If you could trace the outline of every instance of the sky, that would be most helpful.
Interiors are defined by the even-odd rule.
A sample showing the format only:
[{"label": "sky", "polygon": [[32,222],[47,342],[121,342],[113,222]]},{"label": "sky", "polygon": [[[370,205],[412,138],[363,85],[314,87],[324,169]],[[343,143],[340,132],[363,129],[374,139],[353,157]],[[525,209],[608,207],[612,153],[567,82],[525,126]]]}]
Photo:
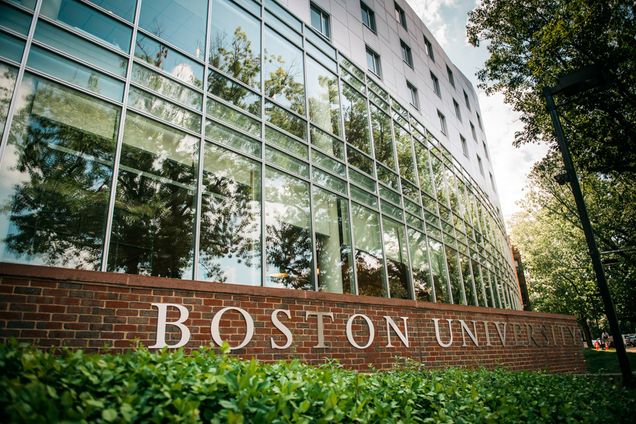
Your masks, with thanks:
[{"label": "sky", "polygon": [[506,105],[501,94],[487,96],[483,90],[478,89],[476,73],[482,66],[488,55],[485,47],[474,47],[468,44],[466,34],[467,13],[476,7],[480,0],[407,0],[431,31],[455,65],[470,79],[477,91],[485,130],[503,215],[506,221],[521,208],[516,204],[523,196],[526,178],[533,164],[544,156],[547,149],[542,145],[525,145],[519,148],[512,147],[515,132],[523,128],[519,118],[519,114],[515,113],[510,106]]}]

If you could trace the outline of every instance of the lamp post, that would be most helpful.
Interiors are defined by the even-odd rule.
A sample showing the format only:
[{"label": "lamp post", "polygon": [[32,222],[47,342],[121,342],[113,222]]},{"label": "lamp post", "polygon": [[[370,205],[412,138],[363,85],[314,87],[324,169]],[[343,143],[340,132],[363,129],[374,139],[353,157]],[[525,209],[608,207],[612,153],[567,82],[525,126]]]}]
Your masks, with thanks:
[{"label": "lamp post", "polygon": [[560,94],[569,95],[600,85],[603,81],[601,72],[597,67],[591,66],[567,75],[559,80],[559,84],[554,87],[545,87],[543,91],[554,128],[555,133],[562,156],[566,172],[566,177],[570,184],[575,200],[578,212],[587,243],[599,290],[601,295],[615,345],[624,385],[631,385],[633,378],[630,365],[616,315],[614,306],[608,286],[600,255],[577,176],[569,150],[566,138],[561,125],[554,100],[554,95]]}]

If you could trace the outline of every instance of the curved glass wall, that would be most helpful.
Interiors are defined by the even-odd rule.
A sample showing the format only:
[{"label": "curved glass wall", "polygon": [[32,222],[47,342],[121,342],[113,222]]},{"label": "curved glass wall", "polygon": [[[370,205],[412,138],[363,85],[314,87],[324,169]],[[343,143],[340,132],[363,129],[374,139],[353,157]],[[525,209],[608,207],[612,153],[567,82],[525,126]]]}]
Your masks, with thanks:
[{"label": "curved glass wall", "polygon": [[107,0],[62,0],[54,2],[0,2],[0,261],[17,262],[188,279],[401,298],[492,307],[520,308],[501,218],[480,187],[421,123],[419,112],[405,108],[378,83],[275,1],[233,0],[145,0],[122,2]]}]

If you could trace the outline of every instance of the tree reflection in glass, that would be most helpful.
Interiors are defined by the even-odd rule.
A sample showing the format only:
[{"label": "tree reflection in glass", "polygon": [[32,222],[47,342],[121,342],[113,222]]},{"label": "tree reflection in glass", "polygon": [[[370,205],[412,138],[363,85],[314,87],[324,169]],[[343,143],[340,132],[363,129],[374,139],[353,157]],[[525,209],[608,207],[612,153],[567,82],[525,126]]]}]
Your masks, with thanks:
[{"label": "tree reflection in glass", "polygon": [[314,186],[313,195],[313,203],[316,246],[318,286],[320,290],[336,293],[353,293],[352,255],[350,237],[350,226],[348,216],[348,205],[345,199],[318,188]]},{"label": "tree reflection in glass", "polygon": [[428,241],[431,263],[431,274],[435,292],[436,302],[441,303],[450,303],[448,284],[446,262],[444,254],[443,244],[440,242],[428,237]]},{"label": "tree reflection in glass", "polygon": [[205,142],[201,222],[199,270],[200,279],[243,284],[260,285],[261,279],[261,213],[260,209],[261,191],[261,164],[219,147]]},{"label": "tree reflection in glass", "polygon": [[[210,64],[220,70],[254,88],[260,89],[260,72],[261,68],[260,47],[260,22],[237,6],[226,0],[214,0],[212,10],[212,22],[210,44]],[[210,90],[213,94],[218,95],[216,90],[225,87],[220,75],[215,74],[211,76]],[[241,90],[235,90],[232,94],[239,95]]]},{"label": "tree reflection in glass", "polygon": [[363,295],[383,297],[387,297],[387,291],[384,282],[384,272],[382,246],[380,230],[380,219],[379,214],[356,204],[352,204],[352,218],[354,237],[355,260],[359,294]]},{"label": "tree reflection in glass", "polygon": [[391,132],[390,117],[373,104],[370,105],[372,130],[375,152],[376,159],[391,169],[395,171],[396,167],[394,156],[393,139]]},{"label": "tree reflection in glass", "polygon": [[266,26],[264,30],[264,89],[265,95],[273,99],[281,105],[301,115],[305,115],[304,67],[302,51],[270,28]]},{"label": "tree reflection in glass", "polygon": [[427,241],[424,233],[409,228],[407,231],[410,251],[413,281],[416,299],[430,302],[433,300],[431,282],[431,270],[429,264]]},{"label": "tree reflection in glass", "polygon": [[371,154],[371,148],[369,132],[369,125],[366,102],[363,96],[353,88],[344,82],[342,85],[342,106],[344,121],[344,129],[346,141],[366,153]]},{"label": "tree reflection in glass", "polygon": [[309,115],[310,121],[323,129],[336,135],[340,135],[340,107],[338,95],[338,84],[336,76],[325,68],[312,59],[308,57],[307,64],[307,93],[309,108]]},{"label": "tree reflection in glass", "polygon": [[128,111],[126,120],[117,187],[115,208],[108,266],[110,271],[178,278],[192,278],[194,209],[198,139]]},{"label": "tree reflection in glass", "polygon": [[463,295],[461,276],[459,266],[459,256],[458,251],[447,245],[445,245],[447,265],[449,275],[451,292],[454,305],[455,304],[465,304],[465,299]]},{"label": "tree reflection in glass", "polygon": [[395,298],[411,299],[410,291],[409,266],[404,225],[383,217],[383,241],[387,264],[388,281],[390,290],[390,297]]},{"label": "tree reflection in glass", "polygon": [[473,278],[470,266],[470,259],[463,254],[459,254],[460,258],[461,271],[463,279],[463,285],[465,293],[466,304],[471,305],[476,305],[474,286],[473,288]]},{"label": "tree reflection in glass", "polygon": [[98,270],[101,264],[103,238],[119,112],[118,108],[70,89],[26,74],[17,95],[18,101],[3,162],[0,166],[0,258],[4,260]]},{"label": "tree reflection in glass", "polygon": [[312,247],[310,227],[309,188],[308,184],[298,179],[268,167],[266,171],[265,194],[265,218],[266,256],[265,285],[270,286],[310,290],[314,289],[312,270]]},{"label": "tree reflection in glass", "polygon": [[8,112],[9,106],[14,89],[17,73],[17,69],[0,62],[0,140],[2,137],[5,123]]}]

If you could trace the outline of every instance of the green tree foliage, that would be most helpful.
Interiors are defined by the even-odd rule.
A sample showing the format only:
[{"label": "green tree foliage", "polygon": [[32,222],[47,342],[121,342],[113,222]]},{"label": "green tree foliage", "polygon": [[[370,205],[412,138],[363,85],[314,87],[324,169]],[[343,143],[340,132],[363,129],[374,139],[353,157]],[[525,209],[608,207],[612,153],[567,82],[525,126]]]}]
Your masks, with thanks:
[{"label": "green tree foliage", "polygon": [[[531,300],[536,310],[574,314],[585,329],[586,322],[599,318],[603,310],[584,235],[569,186],[560,186],[552,176],[559,171],[559,160],[554,153],[535,166],[530,175],[525,198],[523,202],[524,210],[514,218],[511,233],[513,243],[519,247],[528,273]],[[634,282],[636,271],[636,215],[633,206],[636,202],[636,187],[628,175],[607,176],[596,174],[588,174],[581,177],[581,185],[600,250],[608,253],[603,255],[606,273],[619,318],[627,326],[632,326],[636,319],[636,289]]]},{"label": "green tree foliage", "polygon": [[470,14],[467,28],[469,40],[474,46],[484,41],[490,54],[483,68],[478,75],[487,93],[502,92],[507,103],[522,114],[523,130],[516,134],[515,145],[543,140],[556,147],[551,124],[541,92],[543,87],[556,85],[559,76],[589,65],[598,65],[603,67],[606,86],[581,93],[570,99],[559,99],[559,112],[563,119],[577,165],[586,172],[619,173],[636,173],[636,42],[636,4],[631,0],[484,0]]}]

